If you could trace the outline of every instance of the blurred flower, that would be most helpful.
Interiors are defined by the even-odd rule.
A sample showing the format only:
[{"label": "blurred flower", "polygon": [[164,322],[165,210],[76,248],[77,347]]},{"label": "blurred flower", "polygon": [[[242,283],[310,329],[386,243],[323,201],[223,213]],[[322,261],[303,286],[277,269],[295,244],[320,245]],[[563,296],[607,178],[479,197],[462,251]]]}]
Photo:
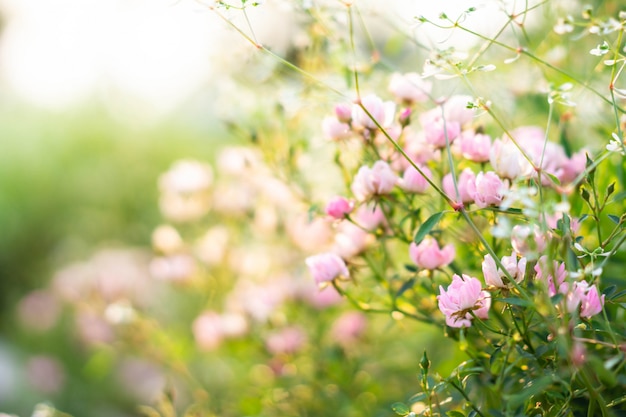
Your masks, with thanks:
[{"label": "blurred flower", "polygon": [[49,395],[59,393],[63,388],[66,377],[64,370],[60,362],[52,356],[42,355],[30,357],[26,364],[26,378],[29,384],[38,392]]},{"label": "blurred flower", "polygon": [[[416,193],[423,193],[429,188],[429,184],[426,180],[424,176],[412,166],[409,166],[404,172],[403,177],[399,180],[398,185],[405,190],[409,192]],[[425,166],[421,167],[420,168],[425,175],[430,179],[432,179],[432,174],[429,168]]]},{"label": "blurred flower", "polygon": [[154,258],[150,264],[150,272],[153,277],[159,280],[177,282],[182,282],[191,278],[195,273],[197,268],[195,259],[191,255],[185,254],[174,255]]},{"label": "blurred flower", "polygon": [[355,196],[358,201],[365,201],[376,195],[389,194],[397,182],[398,178],[385,161],[379,160],[370,168],[367,166],[361,166],[353,180],[351,188]]},{"label": "blurred flower", "polygon": [[350,121],[352,117],[352,106],[349,104],[340,103],[342,104],[337,104],[334,108],[334,112],[337,119],[341,122],[346,123],[350,122]]},{"label": "blurred flower", "polygon": [[472,312],[479,318],[483,319],[487,319],[491,303],[491,299],[488,292],[482,290],[480,281],[477,279],[464,274],[461,276],[454,274],[452,282],[445,291],[440,285],[440,295],[437,296],[439,309],[446,317],[446,324],[451,327],[470,327],[473,319]]},{"label": "blurred flower", "polygon": [[344,259],[348,259],[360,253],[376,240],[375,239],[374,235],[361,227],[354,224],[348,221],[343,221],[339,223],[334,239],[334,244],[332,247],[332,251]]},{"label": "blurred flower", "polygon": [[[465,168],[460,174],[457,182],[457,186],[460,197],[462,203],[469,203],[474,202],[474,197],[476,193],[476,176],[470,168]],[[452,178],[452,174],[449,173],[443,178],[442,183],[443,189],[446,194],[454,200],[456,197],[456,192]]]},{"label": "blurred flower", "polygon": [[567,294],[569,289],[569,285],[566,281],[567,276],[567,272],[565,267],[565,263],[559,263],[556,261],[549,262],[548,257],[545,255],[540,257],[534,268],[536,275],[536,279],[543,282],[546,286],[548,290],[548,294],[551,298],[558,293]]},{"label": "blurred flower", "polygon": [[360,105],[354,104],[352,108],[352,127],[357,130],[368,129],[377,129],[376,123],[372,119],[376,120],[383,128],[391,125],[394,117],[395,109],[395,104],[392,102],[383,102],[383,100],[374,94],[371,94],[362,98],[361,103],[364,108],[365,108],[372,118],[366,113]]},{"label": "blurred flower", "polygon": [[489,135],[477,133],[468,130],[461,133],[460,140],[460,147],[463,157],[474,162],[489,162],[491,145],[491,138]]},{"label": "blurred flower", "polygon": [[347,267],[343,259],[334,253],[329,252],[311,256],[307,258],[305,262],[309,269],[311,275],[318,285],[323,283],[332,281],[337,278],[349,278],[350,275]]},{"label": "blurred flower", "polygon": [[407,73],[403,74],[397,73],[393,73],[389,85],[389,91],[397,98],[403,101],[410,102],[422,102],[427,100],[432,88],[432,83],[428,81],[424,81],[420,75],[416,73]]},{"label": "blurred flower", "polygon": [[502,202],[507,189],[508,189],[506,183],[501,180],[496,173],[490,171],[486,173],[480,172],[476,175],[475,184],[475,193],[473,197],[474,201],[478,207],[483,208],[492,205],[498,206]]},{"label": "blurred flower", "polygon": [[88,345],[107,344],[113,342],[115,335],[113,329],[110,324],[106,322],[103,318],[93,312],[87,311],[79,311],[75,318],[78,335],[83,342]]},{"label": "blurred flower", "polygon": [[198,240],[195,246],[195,252],[198,258],[203,262],[209,265],[216,265],[224,261],[225,255],[228,249],[228,245],[230,238],[230,230],[225,226],[219,225],[211,228]]},{"label": "blurred flower", "polygon": [[154,249],[158,252],[165,254],[172,254],[183,248],[183,241],[180,235],[176,229],[169,225],[160,225],[152,232],[152,244]]},{"label": "blurred flower", "polygon": [[258,150],[251,147],[237,146],[230,146],[221,150],[217,158],[216,166],[220,174],[246,178],[252,174],[265,171],[261,156]]},{"label": "blurred flower", "polygon": [[495,172],[501,177],[513,180],[522,175],[522,167],[520,162],[523,156],[517,147],[508,137],[503,137],[505,138],[495,140],[491,147],[489,161]]},{"label": "blurred flower", "polygon": [[367,323],[367,317],[361,312],[353,311],[342,314],[333,324],[331,332],[333,339],[342,345],[348,345],[358,340],[365,331]]},{"label": "blurred flower", "polygon": [[283,354],[292,354],[300,350],[306,342],[307,338],[305,333],[301,328],[294,326],[287,327],[269,334],[266,339],[266,346],[268,351],[274,355]]},{"label": "blurred flower", "polygon": [[217,312],[211,311],[205,311],[195,319],[192,325],[192,329],[195,340],[199,347],[204,350],[214,350],[220,345],[224,337],[222,329],[221,318]]},{"label": "blurred flower", "polygon": [[441,116],[441,111],[438,107],[420,115],[420,123],[423,129],[425,141],[429,144],[436,148],[444,148],[448,145],[453,143],[455,139],[459,136],[461,129],[461,125],[457,122],[445,119]]},{"label": "blurred flower", "polygon": [[328,116],[323,119],[322,124],[322,131],[325,137],[330,140],[339,140],[349,138],[352,132],[349,125],[346,123],[340,121],[336,118],[332,116]]},{"label": "blurred flower", "polygon": [[443,104],[444,114],[446,121],[457,123],[462,127],[466,126],[473,120],[475,113],[475,108],[468,108],[468,103],[475,101],[471,96],[463,95],[455,95],[448,98]]},{"label": "blurred flower", "polygon": [[370,203],[360,205],[356,211],[353,216],[353,220],[362,228],[368,231],[374,231],[385,222],[385,216],[382,210],[379,205]]},{"label": "blurred flower", "polygon": [[117,379],[124,390],[142,403],[152,403],[158,400],[166,386],[166,379],[162,371],[154,364],[144,359],[127,357],[122,360],[117,368],[116,373]]},{"label": "blurred flower", "polygon": [[423,269],[433,270],[447,265],[451,263],[455,256],[455,249],[453,245],[449,244],[442,248],[440,248],[436,240],[430,237],[427,237],[418,245],[412,242],[409,248],[409,255],[416,265]]},{"label": "blurred flower", "polygon": [[341,303],[344,299],[333,286],[327,286],[321,289],[317,286],[311,283],[311,286],[304,286],[301,291],[303,297],[308,303],[317,308],[321,309]]},{"label": "blurred flower", "polygon": [[22,324],[30,329],[40,331],[46,331],[51,329],[57,322],[61,309],[58,299],[48,290],[35,290],[26,295],[19,303],[17,307],[18,318]]},{"label": "blurred flower", "polygon": [[164,216],[170,219],[183,222],[196,220],[205,214],[209,208],[209,189],[213,182],[213,174],[210,166],[200,162],[191,160],[183,160],[177,162],[166,172],[159,179],[159,188],[161,193],[160,202],[160,207]]},{"label": "blurred flower", "polygon": [[301,215],[292,217],[287,222],[287,232],[292,242],[300,249],[306,252],[312,252],[324,250],[329,246],[333,236],[330,219],[316,218],[310,219],[308,215],[305,213]]},{"label": "blurred flower", "polygon": [[536,224],[531,225],[516,225],[511,230],[511,243],[514,251],[528,259],[537,259],[538,255],[544,251],[547,244],[547,237]]},{"label": "blurred flower", "polygon": [[329,200],[326,206],[325,210],[326,214],[335,219],[342,219],[353,210],[354,206],[353,202],[350,201],[344,197],[340,196],[335,196]]}]

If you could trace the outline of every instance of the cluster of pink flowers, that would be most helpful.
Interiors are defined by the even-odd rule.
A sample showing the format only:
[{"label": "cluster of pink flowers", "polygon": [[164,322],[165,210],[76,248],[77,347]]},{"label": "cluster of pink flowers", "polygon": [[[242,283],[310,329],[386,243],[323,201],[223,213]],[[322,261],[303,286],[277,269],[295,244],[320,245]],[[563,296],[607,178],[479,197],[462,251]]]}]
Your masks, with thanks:
[{"label": "cluster of pink flowers", "polygon": [[[440,184],[443,191],[455,204],[453,208],[474,206],[480,209],[503,206],[518,197],[518,190],[529,180],[535,179],[545,186],[552,186],[553,176],[564,185],[572,181],[584,171],[586,162],[585,150],[568,157],[562,146],[548,140],[545,130],[532,126],[519,127],[495,139],[473,123],[476,116],[471,96],[454,96],[439,101],[436,107],[420,112],[415,124],[411,122],[419,105],[430,98],[431,84],[415,73],[392,75],[389,89],[396,101],[388,101],[371,94],[353,104],[340,104],[335,107],[335,114],[324,119],[322,129],[326,137],[335,141],[359,141],[375,148],[378,159],[373,164],[359,166],[350,184],[351,196],[335,196],[327,202],[325,213],[334,223],[335,244],[327,252],[309,257],[306,262],[317,285],[349,276],[351,258],[361,253],[382,233],[387,234],[385,214],[380,208],[382,200],[395,204],[397,195],[426,195],[433,192],[432,185]],[[527,278],[527,265],[534,266],[535,280],[545,283],[550,296],[560,293],[566,296],[568,312],[578,311],[581,317],[588,318],[601,311],[604,301],[598,294],[597,288],[583,281],[569,283],[564,264],[555,264],[548,268],[545,256],[541,257],[563,213],[558,213],[527,224],[513,225],[507,233],[512,250],[510,255],[495,260],[490,254],[485,255],[482,264],[484,287],[479,279],[465,275],[455,275],[446,290],[440,285],[439,307],[450,327],[469,327],[475,317],[487,320],[491,302],[490,291],[511,290]],[[419,244],[409,243],[409,257],[420,270],[434,271],[447,267],[455,260],[456,248],[437,235],[424,237]],[[461,169],[442,170],[442,152],[449,152]],[[389,137],[404,149],[405,156],[389,143]],[[570,218],[571,231],[575,232],[579,226],[575,219]]]}]

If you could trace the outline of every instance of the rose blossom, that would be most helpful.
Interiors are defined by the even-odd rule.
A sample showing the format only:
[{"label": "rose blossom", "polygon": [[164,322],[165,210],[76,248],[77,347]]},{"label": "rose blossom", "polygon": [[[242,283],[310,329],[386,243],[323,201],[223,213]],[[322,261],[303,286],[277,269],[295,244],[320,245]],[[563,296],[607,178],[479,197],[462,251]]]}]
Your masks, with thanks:
[{"label": "rose blossom", "polygon": [[479,280],[464,274],[461,277],[455,274],[452,282],[445,291],[440,285],[440,295],[437,296],[439,309],[446,317],[446,324],[451,327],[470,327],[473,317],[470,311],[473,311],[474,315],[482,319],[487,319],[491,303],[491,299],[488,291],[483,291]]},{"label": "rose blossom", "polygon": [[351,188],[355,196],[358,201],[364,201],[375,195],[388,194],[394,187],[398,180],[397,176],[390,167],[386,161],[378,160],[371,169],[367,166],[361,167],[354,178]]},{"label": "rose blossom", "polygon": [[455,250],[454,246],[450,244],[445,246],[444,248],[440,248],[436,240],[427,236],[419,245],[412,242],[409,248],[409,255],[416,265],[423,269],[433,270],[447,265],[451,263],[455,256]]},{"label": "rose blossom", "polygon": [[339,277],[349,277],[349,272],[345,263],[338,255],[329,252],[315,255],[306,258],[305,262],[308,267],[311,274],[317,284],[320,284],[331,281]]},{"label": "rose blossom", "polygon": [[506,184],[499,178],[497,174],[492,171],[485,173],[481,172],[476,175],[474,200],[477,206],[481,208],[484,208],[490,205],[499,205],[502,201],[507,188]]}]

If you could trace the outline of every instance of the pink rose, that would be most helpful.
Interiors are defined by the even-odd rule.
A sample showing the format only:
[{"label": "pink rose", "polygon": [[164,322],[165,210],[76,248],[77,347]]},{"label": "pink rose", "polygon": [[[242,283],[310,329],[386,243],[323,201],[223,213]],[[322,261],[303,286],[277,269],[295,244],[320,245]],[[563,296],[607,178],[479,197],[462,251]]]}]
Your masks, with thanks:
[{"label": "pink rose", "polygon": [[315,255],[306,258],[305,262],[308,267],[311,274],[315,281],[318,285],[323,283],[332,281],[337,278],[342,277],[349,278],[349,272],[345,263],[338,255],[329,252]]},{"label": "pink rose", "polygon": [[417,266],[424,269],[433,270],[447,265],[451,263],[455,256],[455,250],[454,246],[450,244],[445,246],[444,248],[440,248],[436,240],[427,236],[419,245],[412,243],[409,248],[409,252],[410,258],[414,261]]},{"label": "pink rose", "polygon": [[479,280],[464,274],[461,277],[455,274],[452,282],[445,291],[440,285],[440,295],[437,296],[439,309],[446,317],[446,324],[451,327],[470,327],[473,317],[470,311],[477,317],[483,319],[487,319],[491,303],[491,299],[488,291],[483,291]]}]

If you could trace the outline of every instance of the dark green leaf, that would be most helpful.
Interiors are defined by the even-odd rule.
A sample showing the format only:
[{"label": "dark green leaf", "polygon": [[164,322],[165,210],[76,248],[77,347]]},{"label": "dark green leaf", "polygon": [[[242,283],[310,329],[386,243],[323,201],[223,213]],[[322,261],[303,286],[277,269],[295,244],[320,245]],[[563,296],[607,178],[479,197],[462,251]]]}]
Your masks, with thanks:
[{"label": "dark green leaf", "polygon": [[553,305],[555,305],[559,303],[564,297],[564,295],[560,293],[557,294],[551,297],[551,301]]},{"label": "dark green leaf", "polygon": [[581,187],[581,195],[584,200],[589,203],[590,195],[587,189],[583,187]]},{"label": "dark green leaf", "polygon": [[415,280],[416,279],[412,278],[403,283],[403,284],[396,294],[396,297],[400,297],[403,293],[414,286]]},{"label": "dark green leaf", "polygon": [[419,244],[426,236],[437,224],[445,212],[438,212],[429,217],[420,227],[415,235],[414,240],[415,244]]},{"label": "dark green leaf", "polygon": [[406,270],[408,270],[410,272],[417,272],[418,270],[418,268],[414,265],[409,264],[405,264],[404,266]]},{"label": "dark green leaf", "polygon": [[615,224],[619,224],[620,220],[621,219],[617,216],[613,215],[608,215],[609,219],[611,219]]},{"label": "dark green leaf", "polygon": [[611,285],[603,290],[602,292],[607,298],[611,298],[611,294],[612,296],[615,292],[617,287],[615,286],[617,285]]}]

